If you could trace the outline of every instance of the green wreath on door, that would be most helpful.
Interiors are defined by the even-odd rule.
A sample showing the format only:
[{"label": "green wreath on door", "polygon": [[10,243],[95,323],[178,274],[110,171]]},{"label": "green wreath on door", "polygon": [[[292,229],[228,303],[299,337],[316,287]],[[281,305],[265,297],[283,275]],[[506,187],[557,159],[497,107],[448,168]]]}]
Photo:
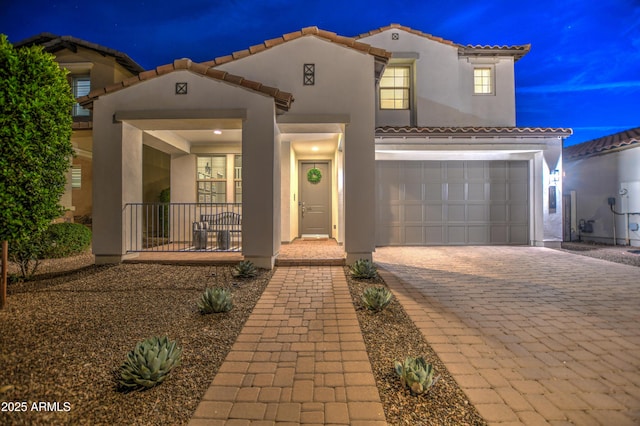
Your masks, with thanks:
[{"label": "green wreath on door", "polygon": [[315,184],[319,183],[322,177],[321,171],[318,168],[314,167],[309,170],[307,174],[307,179],[309,183]]}]

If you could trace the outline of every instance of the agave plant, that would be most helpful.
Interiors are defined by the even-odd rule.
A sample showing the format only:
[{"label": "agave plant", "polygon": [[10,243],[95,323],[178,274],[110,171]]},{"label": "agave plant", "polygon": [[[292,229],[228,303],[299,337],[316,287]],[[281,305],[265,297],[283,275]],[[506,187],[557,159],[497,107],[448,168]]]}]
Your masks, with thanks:
[{"label": "agave plant", "polygon": [[251,278],[256,276],[258,272],[254,264],[250,260],[246,260],[238,263],[234,268],[233,275],[238,278]]},{"label": "agave plant", "polygon": [[125,362],[120,367],[118,383],[123,389],[130,390],[140,390],[147,389],[162,383],[172,369],[180,364],[181,360],[182,349],[176,345],[176,341],[169,341],[168,336],[160,337],[156,336],[137,343],[136,348],[127,354]]},{"label": "agave plant", "polygon": [[434,378],[434,370],[432,364],[426,362],[423,357],[414,358],[412,357],[407,357],[402,364],[401,362],[395,360],[395,370],[400,378],[402,385],[407,387],[413,392],[417,394],[421,394],[426,392],[438,381],[440,377],[439,375]]},{"label": "agave plant", "polygon": [[385,287],[367,287],[363,292],[361,298],[364,305],[367,309],[372,310],[377,312],[382,310],[390,303],[393,297],[392,293]]},{"label": "agave plant", "polygon": [[225,289],[219,288],[207,288],[203,294],[197,304],[199,309],[202,314],[218,313],[227,312],[231,310],[233,306],[231,292]]},{"label": "agave plant", "polygon": [[371,261],[367,259],[359,259],[353,263],[353,264],[350,268],[350,272],[353,278],[358,278],[370,279],[377,277],[377,269]]}]

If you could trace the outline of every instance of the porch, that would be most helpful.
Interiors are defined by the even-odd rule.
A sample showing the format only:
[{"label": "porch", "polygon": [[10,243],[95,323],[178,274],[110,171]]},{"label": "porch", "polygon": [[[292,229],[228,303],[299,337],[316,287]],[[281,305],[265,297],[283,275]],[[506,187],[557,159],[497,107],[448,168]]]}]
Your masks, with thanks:
[{"label": "porch", "polygon": [[168,253],[236,252],[242,252],[242,203],[157,203],[126,203],[123,212],[123,218],[126,225],[124,235],[125,250],[127,254],[143,252]]},{"label": "porch", "polygon": [[[344,247],[333,239],[324,238],[322,239],[296,239],[288,244],[282,244],[276,260],[276,266],[340,266],[345,264],[345,256]],[[148,250],[137,253],[136,257],[127,258],[122,262],[131,263],[192,264],[203,264],[212,265],[235,264],[245,259],[241,252],[201,251],[178,252],[174,251],[166,251]]]}]

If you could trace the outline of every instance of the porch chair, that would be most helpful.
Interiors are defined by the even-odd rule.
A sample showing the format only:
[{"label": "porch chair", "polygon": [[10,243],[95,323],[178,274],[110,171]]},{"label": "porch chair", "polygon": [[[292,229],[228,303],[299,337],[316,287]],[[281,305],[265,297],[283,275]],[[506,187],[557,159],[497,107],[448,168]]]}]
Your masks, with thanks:
[{"label": "porch chair", "polygon": [[230,247],[239,247],[241,232],[241,215],[234,212],[222,212],[215,214],[204,214],[200,216],[200,221],[207,224],[207,232],[216,233],[217,250],[229,250]]}]

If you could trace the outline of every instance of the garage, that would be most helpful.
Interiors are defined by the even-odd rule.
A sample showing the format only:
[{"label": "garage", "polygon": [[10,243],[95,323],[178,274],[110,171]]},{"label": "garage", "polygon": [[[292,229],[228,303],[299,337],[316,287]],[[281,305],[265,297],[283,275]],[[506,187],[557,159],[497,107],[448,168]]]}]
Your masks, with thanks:
[{"label": "garage", "polygon": [[529,161],[403,161],[381,160],[376,162],[376,246],[397,245],[480,245],[529,244]]}]

